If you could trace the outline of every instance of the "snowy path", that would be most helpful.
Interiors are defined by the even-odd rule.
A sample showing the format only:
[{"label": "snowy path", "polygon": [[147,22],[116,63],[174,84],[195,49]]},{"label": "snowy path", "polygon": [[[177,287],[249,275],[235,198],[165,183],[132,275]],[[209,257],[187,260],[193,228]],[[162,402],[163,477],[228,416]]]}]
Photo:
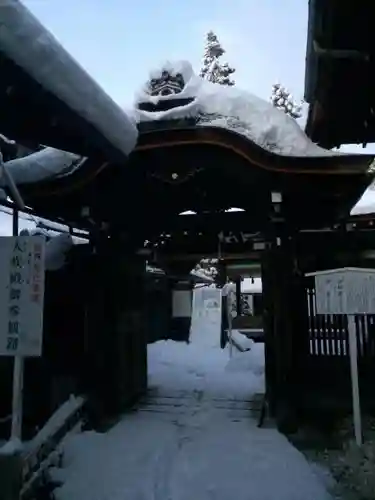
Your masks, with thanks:
[{"label": "snowy path", "polygon": [[240,353],[230,360],[228,352],[217,348],[218,336],[208,329],[203,336],[194,335],[191,345],[163,342],[149,346],[150,396],[143,401],[137,412],[124,417],[122,421],[105,435],[89,432],[73,438],[66,446],[65,467],[58,475],[65,483],[57,493],[58,500],[230,500],[327,500],[331,498],[302,455],[289,444],[287,440],[274,429],[258,429],[251,408],[258,404],[255,394],[263,390],[263,364],[261,347],[256,344],[250,352]]}]

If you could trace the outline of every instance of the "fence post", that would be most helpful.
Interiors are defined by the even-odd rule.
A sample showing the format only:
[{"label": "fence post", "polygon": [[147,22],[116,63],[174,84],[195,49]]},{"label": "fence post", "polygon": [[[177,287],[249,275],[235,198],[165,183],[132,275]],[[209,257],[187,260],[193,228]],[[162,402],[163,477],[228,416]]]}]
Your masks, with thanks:
[{"label": "fence post", "polygon": [[19,500],[22,484],[22,455],[20,452],[10,453],[9,454],[0,452],[0,500]]}]

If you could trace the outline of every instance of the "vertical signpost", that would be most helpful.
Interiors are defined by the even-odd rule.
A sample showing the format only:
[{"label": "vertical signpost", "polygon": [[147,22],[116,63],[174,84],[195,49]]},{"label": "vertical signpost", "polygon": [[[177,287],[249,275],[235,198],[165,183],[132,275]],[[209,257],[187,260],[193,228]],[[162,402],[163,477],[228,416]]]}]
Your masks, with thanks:
[{"label": "vertical signpost", "polygon": [[13,217],[13,237],[0,237],[0,355],[14,357],[12,413],[11,439],[21,441],[22,433],[23,371],[24,364],[23,360],[25,356],[40,356],[42,351],[43,311],[44,294],[45,252],[45,242],[43,237],[37,236],[18,236],[19,230],[18,224],[19,216],[19,211],[25,208],[24,202],[10,171],[3,161],[3,157],[0,150],[0,177],[3,177],[14,202]]},{"label": "vertical signpost", "polygon": [[[12,412],[12,424],[11,439],[21,439],[22,415],[23,375],[23,359],[27,356],[33,357],[42,355],[42,336],[43,322],[45,242],[42,236],[14,236],[12,237],[0,237],[0,355],[14,357],[13,391]],[[14,223],[14,230],[18,229]]]},{"label": "vertical signpost", "polygon": [[362,427],[358,369],[358,355],[355,319],[355,315],[375,314],[375,269],[369,269],[348,267],[312,273],[310,273],[305,276],[315,276],[316,298],[316,310],[317,314],[343,314],[347,315],[348,321],[348,333],[350,365],[352,392],[353,414],[355,437],[357,445],[361,447],[363,438],[362,433]]}]

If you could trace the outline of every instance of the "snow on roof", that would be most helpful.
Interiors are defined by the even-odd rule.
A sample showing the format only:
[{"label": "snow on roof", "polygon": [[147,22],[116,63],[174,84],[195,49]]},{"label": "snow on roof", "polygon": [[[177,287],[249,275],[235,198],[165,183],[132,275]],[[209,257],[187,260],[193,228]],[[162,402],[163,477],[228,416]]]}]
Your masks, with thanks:
[{"label": "snow on roof", "polygon": [[[197,279],[205,282],[206,283],[213,283],[214,279],[203,272],[199,270],[193,269],[189,273],[191,277],[197,278]],[[155,266],[146,265],[146,272],[157,274],[165,275],[165,272],[161,269],[154,267]]]},{"label": "snow on roof", "polygon": [[130,153],[136,144],[138,133],[136,126],[132,118],[126,115],[123,111],[84,70],[30,12],[21,2],[12,0],[0,1],[0,17],[1,21],[0,42],[2,52],[18,66],[22,68],[37,82],[67,105],[78,114],[83,117],[100,132],[111,143],[126,155]]},{"label": "snow on roof", "polygon": [[208,275],[203,271],[198,269],[193,269],[190,273],[191,276],[195,276],[197,278],[206,282],[208,282],[213,283],[214,281],[213,277]]},{"label": "snow on roof", "polygon": [[181,73],[185,81],[185,86],[181,93],[164,96],[150,96],[146,91],[146,86],[136,95],[135,104],[143,102],[157,103],[164,100],[195,98],[191,103],[164,111],[156,112],[150,112],[137,109],[132,111],[137,122],[148,121],[197,117],[199,126],[212,126],[224,128],[238,133],[262,147],[277,154],[302,157],[307,156],[332,156],[338,153],[323,149],[314,144],[306,135],[295,120],[276,108],[270,103],[236,87],[214,84],[194,74],[191,64],[185,61],[180,61],[176,63],[167,62],[158,70],[151,73],[150,79],[160,76],[163,70],[167,70],[173,75]]},{"label": "snow on roof", "polygon": [[[11,160],[5,163],[15,183],[20,184],[33,183],[66,173],[71,173],[75,165],[82,158],[77,155],[50,147],[47,148],[24,157]],[[5,186],[5,179],[0,177],[0,186]]]},{"label": "snow on roof", "polygon": [[305,276],[309,277],[314,276],[318,276],[317,277],[325,275],[333,275],[339,273],[365,273],[366,275],[375,273],[375,269],[370,268],[348,267],[342,267],[344,268],[326,269],[328,270],[309,272],[311,273],[306,273]]}]

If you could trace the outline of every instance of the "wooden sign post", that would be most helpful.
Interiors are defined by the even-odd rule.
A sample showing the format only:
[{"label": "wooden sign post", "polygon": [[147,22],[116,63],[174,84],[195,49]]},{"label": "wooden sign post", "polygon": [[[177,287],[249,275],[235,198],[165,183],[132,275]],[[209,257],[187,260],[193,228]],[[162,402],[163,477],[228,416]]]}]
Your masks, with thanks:
[{"label": "wooden sign post", "polygon": [[356,445],[361,446],[363,441],[358,372],[357,342],[355,320],[355,315],[360,315],[375,314],[375,269],[371,269],[348,267],[305,274],[308,276],[314,276],[315,280],[316,294],[316,310],[317,314],[347,314],[348,322],[349,351],[352,391],[353,416]]},{"label": "wooden sign post", "polygon": [[43,314],[45,263],[45,238],[38,236],[15,236],[13,237],[0,237],[0,356],[14,357],[13,395],[12,412],[12,426],[11,439],[21,440],[23,379],[23,363],[24,357],[36,357],[41,356],[42,350]]}]

